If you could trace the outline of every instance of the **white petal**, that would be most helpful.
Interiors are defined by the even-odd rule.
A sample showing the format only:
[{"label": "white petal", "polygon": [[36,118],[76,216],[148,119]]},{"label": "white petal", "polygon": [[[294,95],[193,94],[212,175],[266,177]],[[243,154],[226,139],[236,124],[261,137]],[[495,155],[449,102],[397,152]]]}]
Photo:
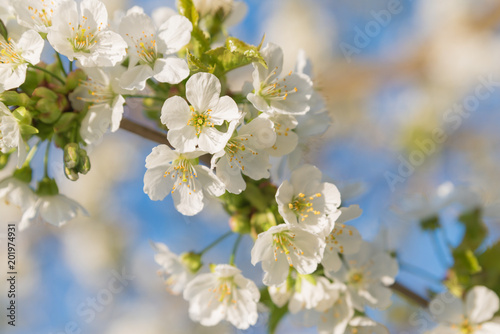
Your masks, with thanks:
[{"label": "white petal", "polygon": [[169,130],[176,129],[181,129],[187,126],[191,117],[191,112],[187,103],[184,99],[179,96],[173,96],[166,100],[161,110],[161,122],[166,125]]},{"label": "white petal", "polygon": [[171,57],[156,60],[154,66],[154,78],[160,82],[164,82],[172,84],[177,84],[186,78],[189,74],[189,69],[186,61],[182,59],[173,56],[169,56]]},{"label": "white petal", "polygon": [[238,107],[235,101],[231,97],[227,96],[222,96],[219,100],[218,104],[213,108],[211,114],[210,112],[212,122],[220,126],[224,121],[228,121],[228,122],[239,119],[241,115],[240,115]]},{"label": "white petal", "polygon": [[153,70],[147,65],[140,65],[129,68],[126,72],[124,72],[120,80],[121,87],[125,89],[135,89],[142,90],[145,88],[147,79],[151,78],[154,74]]},{"label": "white petal", "polygon": [[178,158],[179,154],[166,145],[162,144],[153,148],[152,152],[148,155],[146,159],[146,163],[145,167],[149,169],[154,168],[161,166],[163,167],[168,166],[170,162]]},{"label": "white petal", "polygon": [[21,37],[18,42],[16,46],[22,50],[22,57],[30,63],[34,65],[38,64],[40,61],[40,57],[44,46],[44,42],[39,33],[38,33],[33,30],[29,30],[21,35]]},{"label": "white petal", "polygon": [[160,26],[159,30],[158,37],[161,38],[167,47],[166,54],[170,54],[174,53],[178,51],[184,46],[189,43],[191,37],[192,25],[190,21],[185,17],[180,15],[175,15],[170,17]]},{"label": "white petal", "polygon": [[198,143],[198,139],[196,135],[196,128],[189,126],[182,129],[171,130],[167,133],[167,137],[171,145],[181,152],[190,152],[194,151]]},{"label": "white petal", "polygon": [[199,213],[203,209],[204,205],[203,200],[203,193],[201,189],[197,189],[196,191],[192,190],[183,184],[176,189],[172,195],[176,209],[184,215],[189,216],[195,215]]},{"label": "white petal", "polygon": [[186,96],[188,101],[192,104],[195,109],[195,111],[202,112],[215,108],[219,101],[221,86],[219,79],[215,75],[208,73],[196,73],[186,82]]},{"label": "white petal", "polygon": [[160,165],[159,167],[151,168],[146,171],[144,177],[144,191],[150,198],[150,199],[155,201],[159,200],[163,200],[166,196],[170,194],[173,186],[173,180],[169,177],[164,177],[166,169]]},{"label": "white petal", "polygon": [[499,310],[499,299],[495,292],[483,286],[476,286],[471,290],[467,293],[466,300],[466,314],[472,323],[478,324],[491,319],[495,313]]}]

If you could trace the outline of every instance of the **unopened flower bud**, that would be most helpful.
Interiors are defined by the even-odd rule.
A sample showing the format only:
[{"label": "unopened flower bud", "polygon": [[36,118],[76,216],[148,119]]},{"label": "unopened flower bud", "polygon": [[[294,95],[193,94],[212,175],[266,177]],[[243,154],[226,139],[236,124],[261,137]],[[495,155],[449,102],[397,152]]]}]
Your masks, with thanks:
[{"label": "unopened flower bud", "polygon": [[84,157],[80,156],[80,163],[77,168],[78,172],[85,175],[86,174],[90,171],[91,165],[89,157],[86,154]]},{"label": "unopened flower bud", "polygon": [[253,214],[250,220],[251,225],[252,229],[252,236],[256,238],[258,234],[266,231],[273,226],[277,226],[275,215],[269,210],[263,212],[257,212]]},{"label": "unopened flower bud", "polygon": [[79,176],[77,172],[73,169],[69,169],[69,168],[65,166],[64,168],[64,172],[67,178],[72,181],[77,181],[79,178]]},{"label": "unopened flower bud", "polygon": [[180,255],[181,260],[188,269],[193,273],[197,273],[202,266],[201,258],[202,254],[191,252],[187,252],[189,253],[184,253]]},{"label": "unopened flower bud", "polygon": [[76,143],[68,143],[64,148],[64,163],[67,168],[72,169],[76,167],[79,163],[80,162],[79,151],[79,145]]},{"label": "unopened flower bud", "polygon": [[36,103],[36,108],[40,113],[39,118],[43,123],[50,124],[56,122],[61,115],[62,110],[60,110],[58,104],[53,100],[43,98]]},{"label": "unopened flower bud", "polygon": [[32,102],[30,98],[27,94],[23,93],[18,93],[15,91],[6,91],[0,94],[0,101],[9,106],[21,106],[25,107],[31,104],[32,104]]},{"label": "unopened flower bud", "polygon": [[57,93],[56,93],[48,88],[41,86],[43,87],[39,87],[34,90],[32,95],[33,97],[37,97],[41,99],[46,99],[54,101],[56,101],[58,97]]}]

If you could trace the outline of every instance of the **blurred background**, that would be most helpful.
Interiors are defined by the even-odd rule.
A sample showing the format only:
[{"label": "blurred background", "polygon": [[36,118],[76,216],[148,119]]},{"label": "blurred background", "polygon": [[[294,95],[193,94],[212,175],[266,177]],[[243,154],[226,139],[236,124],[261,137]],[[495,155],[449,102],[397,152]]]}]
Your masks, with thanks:
[{"label": "blurred background", "polygon": [[[500,177],[499,173],[500,117],[500,2],[496,0],[250,0],[246,19],[229,30],[232,35],[256,46],[266,33],[266,41],[280,44],[284,48],[286,68],[293,69],[299,49],[304,49],[313,62],[315,85],[325,97],[334,124],[324,135],[302,142],[308,148],[303,160],[315,164],[341,188],[344,205],[357,204],[365,211],[354,223],[365,239],[374,241],[387,251],[397,251],[402,266],[397,280],[423,296],[429,290],[438,292],[444,289],[440,282],[452,260],[445,244],[457,245],[462,238],[463,228],[457,221],[457,214],[478,204],[484,207],[485,220],[490,232],[486,247],[494,243],[500,235]],[[176,253],[201,249],[229,229],[227,216],[216,202],[197,216],[186,218],[176,211],[170,198],[154,203],[143,192],[144,159],[156,144],[121,130],[106,137],[91,153],[92,171],[74,184],[63,177],[62,165],[52,164],[52,175],[58,175],[61,192],[79,201],[90,212],[90,217],[80,217],[59,229],[48,225],[34,226],[17,236],[18,282],[18,324],[16,328],[0,327],[0,332],[26,334],[97,333],[102,334],[265,333],[265,316],[261,318],[256,326],[246,331],[237,331],[225,323],[213,328],[205,328],[189,321],[186,301],[166,293],[149,242],[164,242]],[[392,333],[421,333],[432,326],[431,318],[394,293],[392,308],[384,312],[373,310],[370,315],[388,326]],[[260,280],[262,272],[250,264],[251,239],[246,237],[235,261],[247,277]],[[109,13],[139,4],[149,14],[158,6],[176,7],[174,1],[107,1]],[[214,263],[227,262],[234,239],[229,238],[209,252],[206,260]],[[439,212],[443,224],[443,234],[421,231],[418,220]],[[278,329],[278,333],[314,333],[316,329],[306,328],[287,317]],[[0,202],[0,222],[18,222],[20,215],[16,208]],[[235,86],[250,78],[252,67],[235,74]],[[140,105],[132,103],[125,116],[140,120]],[[451,192],[462,196],[445,207],[441,199]],[[0,301],[3,309],[7,302],[2,278]],[[118,278],[120,289],[110,293],[109,285]],[[2,272],[6,272],[5,261],[1,259]],[[5,249],[2,245],[1,258],[5,260]],[[54,153],[53,161],[63,160]],[[0,233],[5,239],[6,227]]]}]

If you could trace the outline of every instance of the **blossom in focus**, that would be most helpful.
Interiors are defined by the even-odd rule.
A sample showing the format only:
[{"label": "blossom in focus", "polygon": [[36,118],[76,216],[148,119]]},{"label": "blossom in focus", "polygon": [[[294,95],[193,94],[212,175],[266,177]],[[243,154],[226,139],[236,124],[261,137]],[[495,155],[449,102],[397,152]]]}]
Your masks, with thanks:
[{"label": "blossom in focus", "polygon": [[161,120],[169,129],[167,137],[171,144],[177,149],[182,152],[191,152],[198,148],[206,152],[213,154],[223,150],[231,136],[232,132],[227,130],[224,132],[216,128],[222,126],[226,122],[238,121],[241,116],[237,105],[231,97],[227,96],[220,97],[221,89],[221,85],[219,79],[211,73],[197,73],[190,78],[186,84],[186,97],[191,105],[179,96],[174,96],[166,100],[162,108],[161,116]]},{"label": "blossom in focus", "polygon": [[188,283],[194,276],[190,269],[184,264],[179,256],[170,251],[166,245],[162,243],[152,243],[153,247],[156,252],[154,258],[157,264],[161,266],[159,273],[165,280],[165,283],[169,292],[175,295],[181,294]]},{"label": "blossom in focus", "polygon": [[44,45],[44,41],[36,31],[32,30],[28,30],[22,34],[18,40],[9,37],[7,41],[0,35],[0,92],[14,88],[16,88],[23,84],[26,78],[26,72],[29,64],[35,65],[40,62],[40,58]]},{"label": "blossom in focus", "polygon": [[500,333],[500,317],[493,317],[499,309],[499,299],[495,292],[483,286],[476,286],[467,292],[464,301],[448,293],[439,295],[429,304],[440,303],[444,305],[444,311],[434,315],[439,325],[435,328],[426,334],[461,334],[465,333],[470,334],[495,334]]},{"label": "blossom in focus", "polygon": [[198,321],[205,326],[213,326],[217,324],[222,320],[226,320],[239,329],[246,329],[257,322],[258,315],[257,310],[257,303],[260,297],[259,290],[253,281],[244,277],[239,269],[230,265],[223,264],[215,266],[212,273],[201,274],[194,278],[187,286],[183,295],[185,299],[189,301],[189,315],[194,321]]},{"label": "blossom in focus", "polygon": [[315,309],[321,312],[331,308],[335,302],[339,297],[339,290],[336,284],[331,283],[327,278],[321,276],[311,275],[298,275],[299,285],[297,289],[297,284],[294,292],[289,301],[288,306],[289,311],[293,314],[295,314],[305,309]]},{"label": "blossom in focus", "polygon": [[17,166],[20,167],[22,166],[25,160],[27,155],[26,148],[26,144],[23,139],[20,128],[20,125],[18,121],[13,115],[9,109],[0,101],[0,152],[4,153],[8,153],[11,149],[17,149],[18,153],[18,159]]},{"label": "blossom in focus", "polygon": [[212,167],[216,167],[216,174],[226,186],[226,188],[229,192],[237,194],[246,189],[246,183],[242,175],[242,173],[255,180],[259,180],[270,176],[269,169],[271,165],[269,162],[269,155],[265,149],[273,145],[276,139],[271,121],[261,118],[256,118],[250,122],[241,126],[237,132],[227,143],[223,150],[214,155],[212,161]]},{"label": "blossom in focus", "polygon": [[173,84],[179,83],[189,75],[189,69],[186,61],[175,56],[178,51],[191,40],[192,23],[185,17],[180,15],[171,15],[160,27],[156,27],[152,19],[147,15],[138,11],[133,11],[128,13],[122,20],[119,27],[120,33],[126,41],[128,45],[128,54],[130,58],[128,70],[124,73],[121,79],[122,88],[143,90],[145,87],[147,79],[152,77],[158,81]]},{"label": "blossom in focus", "polygon": [[262,64],[254,63],[253,82],[253,92],[248,94],[247,98],[254,106],[258,110],[268,113],[276,112],[286,114],[304,114],[310,109],[309,102],[312,92],[312,82],[308,76],[304,74],[292,73],[292,72],[280,77],[283,65],[283,52],[281,48],[274,44],[270,43],[260,50],[260,51],[268,67],[267,70]]},{"label": "blossom in focus", "polygon": [[84,69],[88,76],[88,80],[83,82],[69,95],[73,108],[78,110],[82,110],[86,102],[91,104],[85,117],[82,121],[80,132],[83,140],[88,144],[94,143],[101,139],[104,134],[110,127],[112,133],[118,130],[123,115],[125,100],[122,94],[132,93],[132,91],[121,88],[119,81],[121,76],[125,70],[121,65],[116,67],[100,68],[86,68]]},{"label": "blossom in focus", "polygon": [[316,269],[318,264],[321,260],[325,246],[324,238],[300,228],[296,225],[282,224],[277,226],[272,227],[266,231],[259,234],[251,251],[251,261],[253,266],[262,261],[262,267],[265,273],[263,283],[267,285],[278,285],[284,282],[288,275],[290,266],[295,268],[299,274],[305,275],[313,273]]},{"label": "blossom in focus", "polygon": [[97,0],[84,0],[78,4],[74,1],[69,0],[62,3],[54,10],[52,26],[49,30],[47,37],[48,40],[55,50],[65,56],[71,61],[78,60],[83,67],[91,67],[114,66],[125,58],[127,45],[120,35],[108,29],[108,15],[107,10],[104,4]]},{"label": "blossom in focus", "polygon": [[347,221],[358,218],[362,212],[358,205],[353,205],[346,208],[340,208],[341,214],[335,223],[335,226],[328,236],[325,237],[326,245],[325,252],[321,263],[326,271],[338,271],[342,266],[342,261],[339,254],[344,254],[346,255],[358,253],[362,243],[362,239],[359,232],[355,227],[343,224]]},{"label": "blossom in focus", "polygon": [[280,186],[276,194],[276,200],[278,204],[278,210],[288,224],[300,227],[324,237],[332,231],[336,219],[340,216],[341,212],[338,208],[341,202],[341,198],[340,193],[335,185],[325,182],[321,182],[322,178],[322,174],[320,170],[314,166],[310,165],[304,165],[292,172],[290,181],[284,181]]},{"label": "blossom in focus", "polygon": [[299,139],[298,135],[293,131],[297,126],[298,124],[297,120],[294,116],[285,114],[281,114],[275,112],[271,113],[264,113],[259,116],[260,118],[269,119],[273,123],[273,127],[276,134],[276,141],[267,151],[271,156],[278,157],[284,156],[292,152],[297,146]]},{"label": "blossom in focus", "polygon": [[65,1],[62,0],[16,0],[11,2],[13,7],[14,7],[17,18],[19,24],[40,33],[48,33],[49,29],[52,25],[54,20],[52,16],[59,5]]},{"label": "blossom in focus", "polygon": [[341,269],[336,272],[325,272],[326,276],[339,282],[345,283],[354,307],[357,311],[363,311],[365,305],[381,309],[385,309],[391,305],[391,297],[392,293],[388,286],[393,284],[398,271],[398,265],[396,260],[387,253],[376,249],[371,243],[365,242],[361,245],[359,252],[349,255],[344,255],[345,264]]},{"label": "blossom in focus", "polygon": [[144,192],[149,196],[151,200],[162,200],[171,192],[176,209],[181,213],[190,216],[199,213],[203,208],[206,195],[219,197],[225,192],[224,185],[213,173],[209,168],[198,164],[197,159],[207,152],[198,151],[183,153],[170,149],[167,145],[159,145],[153,149],[146,159],[146,166],[147,170],[144,176]]}]

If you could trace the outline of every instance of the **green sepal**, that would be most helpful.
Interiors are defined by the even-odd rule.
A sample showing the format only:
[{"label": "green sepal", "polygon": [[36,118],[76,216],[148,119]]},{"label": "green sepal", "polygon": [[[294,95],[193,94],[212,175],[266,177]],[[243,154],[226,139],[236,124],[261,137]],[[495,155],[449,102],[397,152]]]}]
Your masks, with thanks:
[{"label": "green sepal", "polygon": [[12,114],[20,124],[31,124],[32,120],[32,118],[30,112],[24,107],[19,107],[12,112]]},{"label": "green sepal", "polygon": [[13,177],[21,181],[26,183],[30,183],[32,179],[32,170],[30,166],[28,164],[27,166],[23,166],[22,168],[14,170]]},{"label": "green sepal", "polygon": [[439,219],[440,218],[436,215],[425,219],[420,222],[421,229],[425,231],[426,230],[430,230],[432,231],[437,229],[441,227]]},{"label": "green sepal", "polygon": [[21,134],[24,136],[28,136],[39,133],[38,129],[30,125],[22,124],[21,123],[20,128]]},{"label": "green sepal", "polygon": [[39,180],[38,187],[36,193],[37,195],[42,196],[53,196],[59,194],[59,192],[57,184],[55,180],[48,177],[44,177],[40,182]]},{"label": "green sepal", "polygon": [[8,31],[3,21],[4,20],[0,20],[0,35],[6,40],[4,41],[8,41]]}]

